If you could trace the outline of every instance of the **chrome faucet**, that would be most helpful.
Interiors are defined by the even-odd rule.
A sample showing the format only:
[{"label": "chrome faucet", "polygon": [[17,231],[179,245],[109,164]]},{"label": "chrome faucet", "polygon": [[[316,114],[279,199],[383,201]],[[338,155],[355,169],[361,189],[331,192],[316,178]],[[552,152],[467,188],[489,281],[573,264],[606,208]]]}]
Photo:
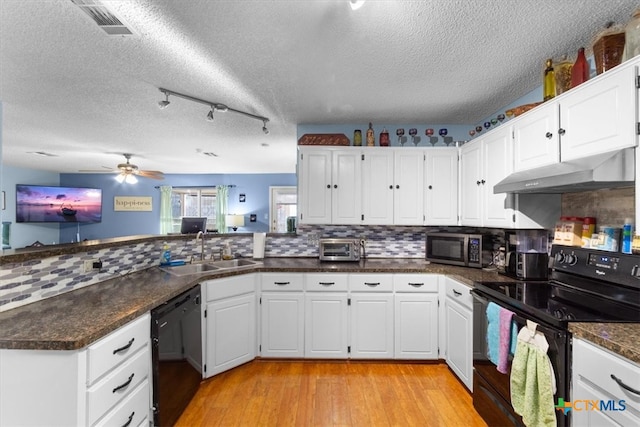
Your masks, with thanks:
[{"label": "chrome faucet", "polygon": [[205,252],[205,248],[204,250],[205,244],[205,235],[203,231],[199,231],[196,235],[196,245],[199,239],[201,243],[201,249],[200,260],[204,262]]}]

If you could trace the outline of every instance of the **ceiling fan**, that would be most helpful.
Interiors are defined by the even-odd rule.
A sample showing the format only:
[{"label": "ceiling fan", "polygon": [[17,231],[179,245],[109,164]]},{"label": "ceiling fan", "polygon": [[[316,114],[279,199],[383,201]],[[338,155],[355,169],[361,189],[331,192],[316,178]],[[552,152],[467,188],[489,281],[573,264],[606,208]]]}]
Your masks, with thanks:
[{"label": "ceiling fan", "polygon": [[[137,165],[130,163],[131,154],[125,153],[122,155],[126,158],[126,163],[121,163],[117,165],[117,169],[112,171],[120,173],[115,178],[120,182],[134,183],[137,182],[137,176],[160,180],[164,179],[164,175],[163,172],[146,170],[140,170]],[[106,172],[102,170],[97,171],[95,170],[80,170],[80,172]]]}]

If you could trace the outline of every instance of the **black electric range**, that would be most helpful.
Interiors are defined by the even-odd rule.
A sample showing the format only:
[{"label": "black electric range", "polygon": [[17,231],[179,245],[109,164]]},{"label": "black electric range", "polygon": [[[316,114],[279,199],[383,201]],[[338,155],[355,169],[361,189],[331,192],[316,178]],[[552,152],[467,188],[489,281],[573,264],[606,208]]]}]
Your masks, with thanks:
[{"label": "black electric range", "polygon": [[566,328],[568,322],[640,322],[640,256],[556,245],[552,249],[553,267],[549,281],[495,282],[476,282],[475,287],[479,293],[483,293],[557,327]]}]

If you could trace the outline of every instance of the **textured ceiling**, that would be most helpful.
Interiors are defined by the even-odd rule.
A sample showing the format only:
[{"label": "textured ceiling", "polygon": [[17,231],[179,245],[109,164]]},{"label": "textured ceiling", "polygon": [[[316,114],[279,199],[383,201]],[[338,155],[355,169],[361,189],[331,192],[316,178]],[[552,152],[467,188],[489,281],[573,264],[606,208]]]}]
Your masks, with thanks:
[{"label": "textured ceiling", "polygon": [[[319,1],[103,0],[136,34],[131,37],[109,37],[70,0],[0,0],[0,99],[3,104],[3,162],[9,165],[64,172],[112,167],[124,160],[121,153],[133,153],[132,162],[143,168],[173,173],[295,172],[296,124],[393,123],[474,124],[539,86],[544,59],[575,53],[580,46],[589,46],[595,34],[609,21],[625,23],[638,5],[638,0],[530,0],[481,0],[367,1],[361,9],[352,11],[347,0]],[[163,98],[159,86],[269,118],[269,136],[262,133],[262,122],[234,113],[216,113],[213,123],[205,120],[208,107],[176,98],[162,111],[156,104]],[[58,157],[42,157],[28,153],[49,152]],[[219,157],[207,157],[200,152],[215,152]]]}]

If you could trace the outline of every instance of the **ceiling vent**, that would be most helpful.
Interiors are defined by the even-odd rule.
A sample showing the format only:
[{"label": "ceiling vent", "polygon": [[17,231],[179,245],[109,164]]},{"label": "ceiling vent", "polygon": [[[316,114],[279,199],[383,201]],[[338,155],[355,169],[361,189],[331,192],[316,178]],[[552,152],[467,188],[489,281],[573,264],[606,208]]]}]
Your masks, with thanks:
[{"label": "ceiling vent", "polygon": [[99,27],[109,35],[116,36],[126,36],[134,34],[122,21],[99,0],[70,0],[90,17]]}]

